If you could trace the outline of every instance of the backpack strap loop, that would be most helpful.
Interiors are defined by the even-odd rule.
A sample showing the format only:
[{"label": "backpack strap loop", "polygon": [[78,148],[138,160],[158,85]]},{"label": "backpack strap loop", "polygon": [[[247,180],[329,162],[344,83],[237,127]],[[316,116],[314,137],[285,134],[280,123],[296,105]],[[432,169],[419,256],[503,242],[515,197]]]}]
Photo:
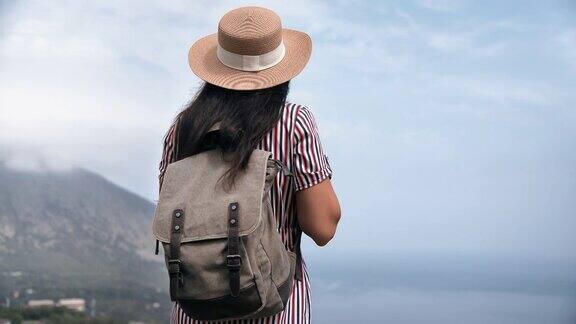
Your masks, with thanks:
[{"label": "backpack strap loop", "polygon": [[303,281],[303,268],[302,259],[301,242],[302,232],[300,232],[297,237],[296,242],[296,251],[295,249],[296,257],[295,271],[294,278],[297,280],[301,282]]},{"label": "backpack strap loop", "polygon": [[184,222],[184,211],[180,209],[173,210],[172,216],[170,244],[170,259],[168,262],[168,269],[170,281],[170,292],[171,300],[174,301],[178,298],[178,289],[184,285],[181,266],[180,253],[180,248]]},{"label": "backpack strap loop", "polygon": [[238,214],[239,204],[236,202],[229,204],[228,211],[228,254],[226,258],[226,263],[229,274],[229,284],[231,292],[231,296],[236,297],[239,295],[240,287],[240,269],[242,265],[242,260],[240,254],[240,240],[238,230]]},{"label": "backpack strap loop", "polygon": [[293,176],[293,175],[289,168],[281,161],[277,159],[270,158],[277,166],[280,171],[286,176],[290,176],[289,177]]}]

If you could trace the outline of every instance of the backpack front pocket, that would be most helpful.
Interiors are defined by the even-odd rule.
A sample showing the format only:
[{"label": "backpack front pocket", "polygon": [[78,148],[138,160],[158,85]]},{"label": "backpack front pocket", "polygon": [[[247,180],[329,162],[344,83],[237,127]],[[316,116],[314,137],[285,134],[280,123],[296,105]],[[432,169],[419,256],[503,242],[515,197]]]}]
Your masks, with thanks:
[{"label": "backpack front pocket", "polygon": [[[179,289],[178,299],[192,299],[207,300],[222,297],[230,294],[230,283],[229,270],[227,266],[227,254],[228,252],[226,239],[213,239],[209,240],[182,243],[180,247],[180,261],[187,266],[182,268],[182,289]],[[248,256],[242,239],[240,240],[239,251],[241,263],[239,270],[240,284],[240,290],[244,289],[254,284],[254,273],[248,260]],[[170,249],[168,243],[163,243],[167,266],[170,259]]]}]

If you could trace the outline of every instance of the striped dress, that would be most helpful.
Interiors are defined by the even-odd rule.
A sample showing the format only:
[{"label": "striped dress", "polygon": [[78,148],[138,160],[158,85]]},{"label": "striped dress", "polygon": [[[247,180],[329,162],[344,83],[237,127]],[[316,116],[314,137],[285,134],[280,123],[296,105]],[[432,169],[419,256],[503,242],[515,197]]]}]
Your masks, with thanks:
[{"label": "striped dress", "polygon": [[[315,185],[332,176],[332,170],[321,145],[318,129],[313,115],[308,107],[287,102],[282,109],[280,118],[277,124],[262,140],[258,148],[271,152],[273,158],[280,160],[291,170],[295,177],[285,177],[280,172],[273,184],[271,191],[271,199],[281,237],[287,249],[300,254],[300,237],[302,233],[297,221],[297,212],[295,206],[295,192]],[[194,324],[220,323],[239,324],[310,324],[310,284],[304,260],[302,266],[302,281],[293,280],[292,293],[285,310],[271,317],[247,320],[207,321],[195,320],[189,317],[179,308],[178,303],[174,303],[170,319],[173,324],[189,323]],[[169,130],[164,140],[164,149],[160,169],[159,179],[161,183],[167,165],[174,160],[173,151],[177,122]]]}]

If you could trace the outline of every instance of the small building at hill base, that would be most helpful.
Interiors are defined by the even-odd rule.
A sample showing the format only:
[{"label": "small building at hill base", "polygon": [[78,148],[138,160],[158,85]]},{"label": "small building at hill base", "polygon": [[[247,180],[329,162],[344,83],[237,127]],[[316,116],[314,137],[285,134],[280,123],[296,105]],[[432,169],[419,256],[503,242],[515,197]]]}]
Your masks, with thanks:
[{"label": "small building at hill base", "polygon": [[29,300],[27,304],[30,307],[38,307],[51,306],[55,306],[55,304],[53,300],[49,299],[40,299],[36,300]]},{"label": "small building at hill base", "polygon": [[84,299],[82,298],[67,298],[63,299],[60,299],[57,304],[57,306],[66,307],[66,308],[80,312],[84,312],[86,309],[86,303]]}]

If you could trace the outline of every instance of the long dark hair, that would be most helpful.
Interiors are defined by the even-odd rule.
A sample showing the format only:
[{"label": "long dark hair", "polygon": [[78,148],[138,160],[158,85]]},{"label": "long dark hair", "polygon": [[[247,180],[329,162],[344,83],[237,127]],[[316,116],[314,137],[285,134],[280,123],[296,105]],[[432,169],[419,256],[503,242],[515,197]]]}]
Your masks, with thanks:
[{"label": "long dark hair", "polygon": [[[289,90],[289,81],[266,89],[242,91],[223,88],[206,82],[191,101],[177,117],[178,125],[178,135],[176,161],[201,152],[207,144],[216,144],[220,147],[224,159],[232,164],[226,175],[229,184],[233,184],[235,178],[239,172],[246,168],[251,154],[266,134],[275,126],[278,121]],[[216,123],[220,123],[218,132],[208,132]]]}]

